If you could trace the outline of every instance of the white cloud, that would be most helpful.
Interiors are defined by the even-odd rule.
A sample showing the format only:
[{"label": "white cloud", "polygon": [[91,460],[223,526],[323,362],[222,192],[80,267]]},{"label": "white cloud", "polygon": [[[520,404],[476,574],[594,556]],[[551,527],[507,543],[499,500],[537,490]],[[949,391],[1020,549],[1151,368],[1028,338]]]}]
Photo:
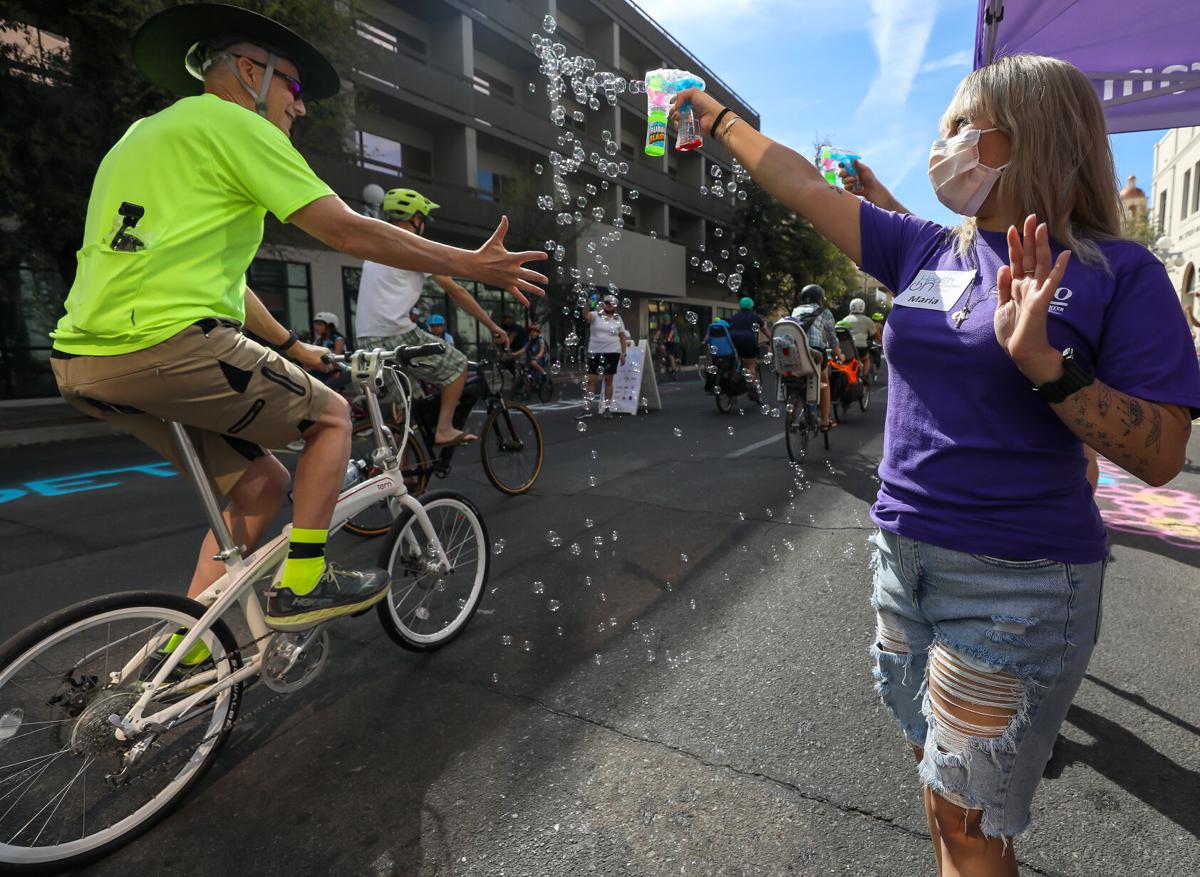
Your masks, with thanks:
[{"label": "white cloud", "polygon": [[949,68],[962,67],[968,68],[972,65],[974,57],[972,51],[964,49],[942,58],[924,63],[920,69],[920,73],[927,73]]},{"label": "white cloud", "polygon": [[937,0],[871,0],[872,15],[867,24],[880,67],[857,111],[860,115],[866,112],[889,112],[904,108],[914,80],[921,68],[924,54],[938,11]]}]

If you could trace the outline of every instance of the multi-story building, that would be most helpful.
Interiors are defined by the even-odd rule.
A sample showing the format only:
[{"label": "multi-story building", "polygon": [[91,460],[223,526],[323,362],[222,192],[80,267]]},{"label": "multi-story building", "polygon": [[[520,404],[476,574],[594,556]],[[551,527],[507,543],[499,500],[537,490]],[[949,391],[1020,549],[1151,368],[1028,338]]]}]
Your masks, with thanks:
[{"label": "multi-story building", "polygon": [[[536,195],[551,192],[548,153],[562,149],[531,39],[549,14],[557,23],[551,38],[564,44],[569,54],[595,58],[598,69],[639,81],[652,68],[675,67],[698,72],[716,97],[758,128],[759,114],[630,0],[424,0],[418,3],[364,0],[356,5],[361,58],[349,74],[355,88],[357,164],[313,163],[319,172],[348,202],[363,208],[363,186],[412,187],[439,203],[431,235],[447,243],[476,247],[507,212],[515,233],[530,232],[520,225],[550,226],[546,237],[556,238],[552,215],[537,210]],[[701,195],[715,163],[730,180],[728,157],[713,149],[648,158],[643,151],[646,126],[645,96],[625,92],[613,107],[602,99],[599,110],[576,106],[567,93],[567,124],[589,152],[606,156],[603,135],[608,131],[629,171],[609,184],[587,164],[569,178],[573,188],[597,187],[590,204],[605,208],[606,222],[575,234],[564,265],[592,263],[587,248],[628,203],[621,238],[604,252],[610,272],[601,285],[614,281],[631,303],[625,321],[635,336],[644,337],[659,318],[670,313],[694,351],[709,319],[735,305],[731,292],[691,262],[703,246],[716,259],[722,248],[718,229],[731,218],[733,199]],[[343,314],[352,329],[359,267],[352,258],[276,233],[250,269],[250,283],[285,322],[300,329],[316,310]],[[428,283],[421,310],[446,314],[457,340],[471,352],[489,337],[471,316],[453,307],[439,287]],[[507,294],[464,282],[490,312],[515,311],[521,320],[524,309]],[[557,301],[552,312],[535,307],[550,323],[550,343],[559,344],[572,327]],[[580,109],[583,121],[571,118]]]},{"label": "multi-story building", "polygon": [[1155,146],[1154,171],[1150,195],[1150,216],[1160,235],[1156,249],[1166,265],[1200,345],[1200,283],[1196,274],[1200,268],[1200,127],[1187,127],[1168,130]]}]

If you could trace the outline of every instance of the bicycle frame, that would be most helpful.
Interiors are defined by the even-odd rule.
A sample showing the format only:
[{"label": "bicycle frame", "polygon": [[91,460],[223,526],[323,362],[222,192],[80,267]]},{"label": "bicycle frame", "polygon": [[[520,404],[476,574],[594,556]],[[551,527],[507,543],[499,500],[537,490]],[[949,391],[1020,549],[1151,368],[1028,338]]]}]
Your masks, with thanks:
[{"label": "bicycle frame", "polygon": [[[260,672],[265,648],[261,644],[237,671],[217,682],[215,669],[188,676],[188,686],[216,682],[145,717],[143,713],[160,687],[188,651],[235,603],[240,604],[255,645],[259,644],[275,632],[266,624],[264,611],[252,587],[264,571],[283,562],[289,542],[291,526],[244,558],[243,548],[235,544],[195,449],[182,425],[171,422],[172,435],[184,467],[199,496],[220,549],[215,558],[222,560],[227,572],[196,598],[208,607],[150,679],[138,700],[115,725],[128,739],[149,729],[151,725],[170,727],[187,717],[197,706]],[[353,378],[363,386],[377,445],[372,455],[382,471],[377,475],[346,490],[338,497],[329,529],[333,533],[352,517],[385,497],[394,510],[406,509],[413,514],[431,546],[436,547],[437,572],[448,573],[451,565],[420,501],[409,494],[398,467],[409,432],[409,407],[406,403],[405,439],[394,453],[375,390],[383,384],[382,372],[394,351],[356,351],[349,358]],[[163,641],[161,637],[153,639],[131,658],[113,681],[120,681],[137,672],[151,651]],[[405,393],[397,378],[397,389]],[[415,536],[408,535],[415,548]]]}]

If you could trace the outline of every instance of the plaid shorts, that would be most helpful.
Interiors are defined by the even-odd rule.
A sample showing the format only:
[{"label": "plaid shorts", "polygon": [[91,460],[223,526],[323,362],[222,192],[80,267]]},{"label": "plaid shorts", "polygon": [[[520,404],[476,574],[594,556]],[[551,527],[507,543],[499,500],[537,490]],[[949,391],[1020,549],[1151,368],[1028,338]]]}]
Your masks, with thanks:
[{"label": "plaid shorts", "polygon": [[[432,384],[443,385],[451,383],[465,371],[468,361],[466,355],[447,343],[444,354],[416,359],[403,368],[406,373]],[[415,327],[399,335],[385,336],[365,336],[357,339],[358,349],[386,348],[393,349],[399,346],[415,346],[438,341],[446,343],[443,339]]]}]

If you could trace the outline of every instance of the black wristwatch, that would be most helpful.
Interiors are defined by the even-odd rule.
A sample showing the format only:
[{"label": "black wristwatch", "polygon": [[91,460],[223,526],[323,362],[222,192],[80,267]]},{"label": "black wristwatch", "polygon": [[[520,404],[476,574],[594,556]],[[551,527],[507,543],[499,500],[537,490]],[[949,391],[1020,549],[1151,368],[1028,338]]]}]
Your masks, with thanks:
[{"label": "black wristwatch", "polygon": [[1094,371],[1086,362],[1076,355],[1072,348],[1067,348],[1062,353],[1063,375],[1055,381],[1035,386],[1034,390],[1047,402],[1053,404],[1060,403],[1074,393],[1092,384],[1095,378]]},{"label": "black wristwatch", "polygon": [[283,354],[300,340],[298,334],[293,330],[289,330],[288,338],[283,342],[277,345],[271,344],[270,347],[278,353]]}]

